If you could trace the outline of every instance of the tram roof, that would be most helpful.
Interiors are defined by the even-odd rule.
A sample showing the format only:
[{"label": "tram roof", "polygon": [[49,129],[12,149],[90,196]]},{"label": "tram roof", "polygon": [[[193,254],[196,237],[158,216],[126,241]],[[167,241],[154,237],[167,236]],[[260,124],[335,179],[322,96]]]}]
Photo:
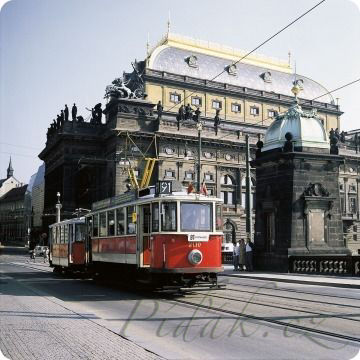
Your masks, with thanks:
[{"label": "tram roof", "polygon": [[49,225],[49,227],[53,227],[55,225],[65,225],[73,223],[78,224],[86,223],[85,222],[85,217],[83,216],[81,217],[74,218],[70,219],[67,219],[57,223],[52,223],[54,224]]},{"label": "tram roof", "polygon": [[139,196],[138,192],[132,191],[117,195],[117,196],[99,201],[92,204],[92,212],[95,212],[116,207],[120,205],[131,205],[133,204],[150,202],[156,200],[156,201],[171,200],[180,200],[214,202],[222,202],[223,200],[219,198],[206,196],[202,194],[192,193],[188,194],[186,190],[180,191],[175,191],[169,194],[155,194],[153,190],[154,187],[150,187],[148,195]]}]

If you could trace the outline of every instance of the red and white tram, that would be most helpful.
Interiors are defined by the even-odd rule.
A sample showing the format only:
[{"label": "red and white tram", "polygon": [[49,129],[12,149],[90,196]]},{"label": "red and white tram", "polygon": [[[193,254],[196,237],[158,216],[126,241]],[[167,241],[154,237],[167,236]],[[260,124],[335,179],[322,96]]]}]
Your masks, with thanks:
[{"label": "red and white tram", "polygon": [[54,267],[57,270],[63,268],[74,270],[83,270],[88,261],[87,257],[88,253],[87,248],[87,232],[86,230],[85,217],[66,220],[49,226],[50,251],[49,258],[50,265]]},{"label": "red and white tram", "polygon": [[[217,273],[223,271],[221,260],[221,248],[223,237],[221,219],[221,199],[197,194],[189,194],[185,191],[171,191],[171,182],[161,181],[157,186],[137,192],[129,192],[93,204],[92,211],[85,216],[88,235],[84,244],[84,264],[94,273],[109,277],[123,278],[127,280],[136,280],[158,286],[191,286],[197,283],[204,283],[215,284],[217,280]],[[74,244],[69,241],[68,252],[68,261],[53,261],[53,265],[70,266],[74,263]],[[53,245],[50,249],[57,249]]]}]

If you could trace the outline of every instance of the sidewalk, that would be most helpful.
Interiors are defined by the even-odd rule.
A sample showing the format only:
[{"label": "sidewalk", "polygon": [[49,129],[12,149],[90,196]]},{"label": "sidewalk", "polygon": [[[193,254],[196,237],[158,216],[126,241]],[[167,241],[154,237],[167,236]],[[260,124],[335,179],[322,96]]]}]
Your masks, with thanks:
[{"label": "sidewalk", "polygon": [[240,271],[233,271],[233,265],[224,264],[224,271],[220,276],[225,276],[261,280],[283,282],[288,283],[292,283],[313,285],[348,288],[355,288],[360,289],[360,277],[353,277],[337,275],[317,275],[286,273],[259,272],[257,271],[252,272]]}]

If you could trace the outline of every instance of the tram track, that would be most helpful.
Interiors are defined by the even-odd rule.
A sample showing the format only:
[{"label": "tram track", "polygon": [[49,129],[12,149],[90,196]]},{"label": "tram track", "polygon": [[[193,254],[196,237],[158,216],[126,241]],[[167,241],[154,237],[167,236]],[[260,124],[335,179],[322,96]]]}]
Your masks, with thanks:
[{"label": "tram track", "polygon": [[[347,317],[337,313],[325,313],[317,312],[309,310],[305,310],[293,307],[287,307],[253,301],[247,299],[237,298],[232,298],[215,294],[209,293],[208,296],[219,299],[240,302],[247,304],[251,304],[271,308],[273,308],[295,312],[300,312],[305,314],[316,315],[322,317],[337,319],[341,319],[349,321],[360,322],[360,319],[355,319]],[[203,295],[202,293],[193,292],[189,292],[188,294]],[[298,299],[290,298],[292,300],[302,301],[302,299]],[[259,295],[259,293],[251,293],[255,295]]]},{"label": "tram track", "polygon": [[277,325],[282,327],[301,331],[316,334],[357,343],[360,343],[360,338],[344,334],[342,334],[310,327],[299,325],[292,323],[274,319],[270,319],[266,317],[253,315],[231,310],[229,310],[213,306],[196,303],[190,301],[179,299],[173,299],[170,301],[177,303],[190,306],[194,306],[205,310],[209,310],[235,316],[267,323]]},{"label": "tram track", "polygon": [[[265,286],[261,285],[262,290],[263,289],[267,289],[276,291],[289,292],[295,292],[293,293],[312,295],[324,297],[336,298],[343,299],[360,301],[360,297],[358,298],[346,296],[333,295],[329,294],[316,292],[302,291],[290,288],[282,287],[281,288],[270,286]],[[239,283],[231,283],[225,282],[228,289],[228,285],[242,286],[251,288],[255,288],[257,289],[260,287],[253,284],[244,284],[243,282]],[[253,281],[260,281],[264,283],[265,281],[266,280],[252,279],[250,280]],[[244,280],[246,281],[248,279],[240,278],[235,278],[238,280]],[[267,281],[272,282],[276,282],[276,280],[272,280],[270,279]],[[223,282],[219,282],[220,285]]]},{"label": "tram track", "polygon": [[[305,302],[314,303],[314,299],[307,299],[297,298],[275,294],[269,294],[260,292],[256,292],[257,295],[261,295],[262,296],[279,298],[284,299],[301,301]],[[359,309],[359,306],[337,303],[327,302],[319,300],[315,300],[317,304],[329,305],[334,306],[347,307]],[[246,290],[243,290],[226,287],[226,291],[227,290],[235,292],[253,294],[254,292]],[[278,289],[273,289],[276,290]]]}]

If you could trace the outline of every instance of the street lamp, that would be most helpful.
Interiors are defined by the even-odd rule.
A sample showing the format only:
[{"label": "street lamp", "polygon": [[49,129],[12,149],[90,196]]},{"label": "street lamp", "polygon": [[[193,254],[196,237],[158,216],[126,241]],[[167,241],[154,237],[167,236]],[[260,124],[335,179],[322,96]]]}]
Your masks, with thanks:
[{"label": "street lamp", "polygon": [[[197,159],[196,158],[196,156],[194,156],[195,164],[196,167],[196,160],[197,160],[197,193],[201,194],[200,193],[201,187],[201,143],[202,140],[201,137],[201,133],[203,129],[204,123],[204,122],[199,119],[196,125],[196,126],[198,133],[198,150]],[[188,151],[186,143],[185,142],[184,160],[189,160],[189,151]]]}]

